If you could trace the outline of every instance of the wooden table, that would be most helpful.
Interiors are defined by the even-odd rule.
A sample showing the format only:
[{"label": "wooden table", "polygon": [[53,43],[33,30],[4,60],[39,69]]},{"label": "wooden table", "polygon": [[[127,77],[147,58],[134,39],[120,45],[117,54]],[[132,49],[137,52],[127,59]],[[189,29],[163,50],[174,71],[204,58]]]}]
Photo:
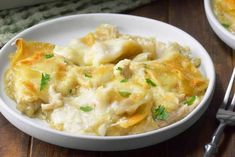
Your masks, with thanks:
[{"label": "wooden table", "polygon": [[[211,137],[218,123],[214,117],[222,99],[234,64],[235,59],[233,50],[224,44],[215,34],[210,27],[205,15],[203,4],[203,0],[157,0],[145,6],[140,7],[134,10],[125,13],[135,15],[151,18],[169,23],[187,32],[197,39],[206,49],[209,53],[215,65],[217,79],[214,97],[208,109],[198,121],[191,127],[179,135],[169,140],[153,146],[141,149],[121,152],[96,152],[68,149],[49,144],[29,136],[17,129],[12,125],[0,114],[0,157],[117,157],[124,157],[141,156],[152,157],[150,156],[159,157],[202,157],[204,150],[204,145],[211,140]],[[225,135],[217,156],[226,157],[235,157],[235,131],[233,126],[225,130]]]}]

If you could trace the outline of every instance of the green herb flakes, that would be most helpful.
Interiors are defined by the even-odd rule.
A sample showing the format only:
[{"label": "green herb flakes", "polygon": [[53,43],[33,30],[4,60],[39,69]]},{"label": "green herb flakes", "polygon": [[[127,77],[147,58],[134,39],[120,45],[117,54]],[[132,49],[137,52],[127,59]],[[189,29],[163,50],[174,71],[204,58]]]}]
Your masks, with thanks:
[{"label": "green herb flakes", "polygon": [[84,76],[88,78],[92,78],[92,75],[87,73],[85,73]]},{"label": "green herb flakes", "polygon": [[65,58],[64,61],[65,64],[69,64],[69,63]]},{"label": "green herb flakes", "polygon": [[123,97],[128,97],[132,94],[130,92],[124,91],[119,91],[119,94]]},{"label": "green herb flakes", "polygon": [[42,73],[40,85],[40,91],[44,89],[49,81],[50,81],[50,75],[46,73]]},{"label": "green herb flakes", "polygon": [[146,80],[146,83],[154,87],[157,85],[150,79],[148,78],[144,79]]},{"label": "green herb flakes", "polygon": [[226,23],[222,23],[222,26],[228,29],[230,26],[230,25]]},{"label": "green herb flakes", "polygon": [[149,69],[149,65],[145,64],[143,64],[144,66],[144,68]]},{"label": "green herb flakes", "polygon": [[155,120],[166,120],[168,117],[168,113],[165,108],[166,107],[159,105],[161,106],[159,106],[153,110],[153,114],[152,112],[153,118]]},{"label": "green herb flakes", "polygon": [[86,105],[84,106],[80,106],[80,110],[84,112],[89,112],[93,110],[94,109],[90,106]]},{"label": "green herb flakes", "polygon": [[126,79],[124,79],[119,82],[123,83],[128,82],[128,79],[124,78]]},{"label": "green herb flakes", "polygon": [[188,97],[184,102],[184,104],[187,104],[189,106],[193,104],[196,99],[196,96],[190,96],[192,97]]},{"label": "green herb flakes", "polygon": [[121,71],[124,70],[120,67],[117,67],[116,71],[117,70]]},{"label": "green herb flakes", "polygon": [[54,54],[48,53],[50,54],[46,54],[43,56],[47,59],[54,57]]}]

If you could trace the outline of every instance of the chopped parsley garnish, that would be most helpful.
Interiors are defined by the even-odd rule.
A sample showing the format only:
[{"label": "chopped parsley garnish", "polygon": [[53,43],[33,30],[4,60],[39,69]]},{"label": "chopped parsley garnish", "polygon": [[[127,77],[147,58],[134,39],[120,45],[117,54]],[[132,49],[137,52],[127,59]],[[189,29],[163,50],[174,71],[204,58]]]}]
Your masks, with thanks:
[{"label": "chopped parsley garnish", "polygon": [[69,94],[72,94],[72,89],[70,89],[69,92]]},{"label": "chopped parsley garnish", "polygon": [[124,79],[119,82],[123,83],[128,82],[128,79],[124,78],[126,79]]},{"label": "chopped parsley garnish", "polygon": [[120,67],[117,67],[116,71],[117,70],[121,71],[124,70]]},{"label": "chopped parsley garnish", "polygon": [[189,106],[193,104],[196,99],[196,96],[190,96],[192,97],[188,97],[184,102],[184,104],[187,104]]},{"label": "chopped parsley garnish", "polygon": [[124,91],[119,91],[119,94],[123,97],[128,97],[132,94],[130,92]]},{"label": "chopped parsley garnish", "polygon": [[65,59],[64,58],[64,63],[69,64],[69,62]]},{"label": "chopped parsley garnish", "polygon": [[86,105],[87,106],[80,106],[80,110],[84,112],[89,112],[93,110],[94,109],[90,106]]},{"label": "chopped parsley garnish", "polygon": [[230,25],[225,23],[222,23],[223,27],[228,28],[230,27]]},{"label": "chopped parsley garnish", "polygon": [[44,55],[46,59],[48,59],[54,57],[54,54],[46,54]]},{"label": "chopped parsley garnish", "polygon": [[84,76],[88,78],[92,78],[92,75],[87,73],[85,73]]},{"label": "chopped parsley garnish", "polygon": [[159,107],[158,105],[158,107],[154,109],[152,115],[153,113],[153,119],[156,120],[166,120],[168,117],[168,113],[165,108],[165,107],[160,105]]},{"label": "chopped parsley garnish", "polygon": [[44,73],[46,74],[42,73],[40,85],[40,91],[44,89],[49,81],[50,81],[50,75],[46,73]]},{"label": "chopped parsley garnish", "polygon": [[149,66],[146,64],[144,64],[144,68],[149,69]]},{"label": "chopped parsley garnish", "polygon": [[151,80],[152,79],[147,78],[145,80],[147,81],[145,82],[154,87],[157,85]]}]

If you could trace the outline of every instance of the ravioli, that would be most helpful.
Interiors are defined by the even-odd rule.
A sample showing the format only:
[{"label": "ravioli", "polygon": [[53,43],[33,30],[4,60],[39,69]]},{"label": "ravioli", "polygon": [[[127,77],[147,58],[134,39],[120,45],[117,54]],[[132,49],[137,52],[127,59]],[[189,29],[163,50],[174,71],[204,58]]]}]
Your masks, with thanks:
[{"label": "ravioli", "polygon": [[199,103],[203,97],[208,85],[208,81],[197,68],[200,62],[195,63],[193,58],[189,56],[190,50],[175,43],[164,44],[157,41],[154,38],[134,36],[120,33],[115,26],[105,24],[98,27],[95,32],[90,32],[82,38],[72,40],[67,46],[62,46],[33,41],[27,41],[19,38],[16,42],[17,51],[10,58],[11,63],[5,74],[5,92],[16,102],[18,110],[29,117],[36,117],[46,121],[50,127],[61,131],[70,132],[76,134],[84,134],[102,136],[116,136],[141,133],[157,129],[171,124],[181,119],[191,112]]}]

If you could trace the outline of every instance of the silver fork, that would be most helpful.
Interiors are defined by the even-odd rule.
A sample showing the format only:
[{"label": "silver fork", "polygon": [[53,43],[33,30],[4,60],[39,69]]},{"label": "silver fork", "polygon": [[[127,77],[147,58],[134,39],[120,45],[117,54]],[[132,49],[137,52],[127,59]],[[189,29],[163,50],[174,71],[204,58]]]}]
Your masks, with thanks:
[{"label": "silver fork", "polygon": [[235,93],[230,104],[228,106],[228,102],[232,87],[233,87],[233,83],[235,76],[235,66],[231,77],[225,94],[224,99],[218,111],[217,112],[216,117],[220,122],[220,123],[213,135],[211,142],[209,144],[205,145],[205,152],[204,157],[208,157],[215,156],[215,155],[217,152],[218,146],[223,133],[224,128],[228,125],[231,125],[235,123],[235,114],[233,111],[233,110],[235,106]]}]

